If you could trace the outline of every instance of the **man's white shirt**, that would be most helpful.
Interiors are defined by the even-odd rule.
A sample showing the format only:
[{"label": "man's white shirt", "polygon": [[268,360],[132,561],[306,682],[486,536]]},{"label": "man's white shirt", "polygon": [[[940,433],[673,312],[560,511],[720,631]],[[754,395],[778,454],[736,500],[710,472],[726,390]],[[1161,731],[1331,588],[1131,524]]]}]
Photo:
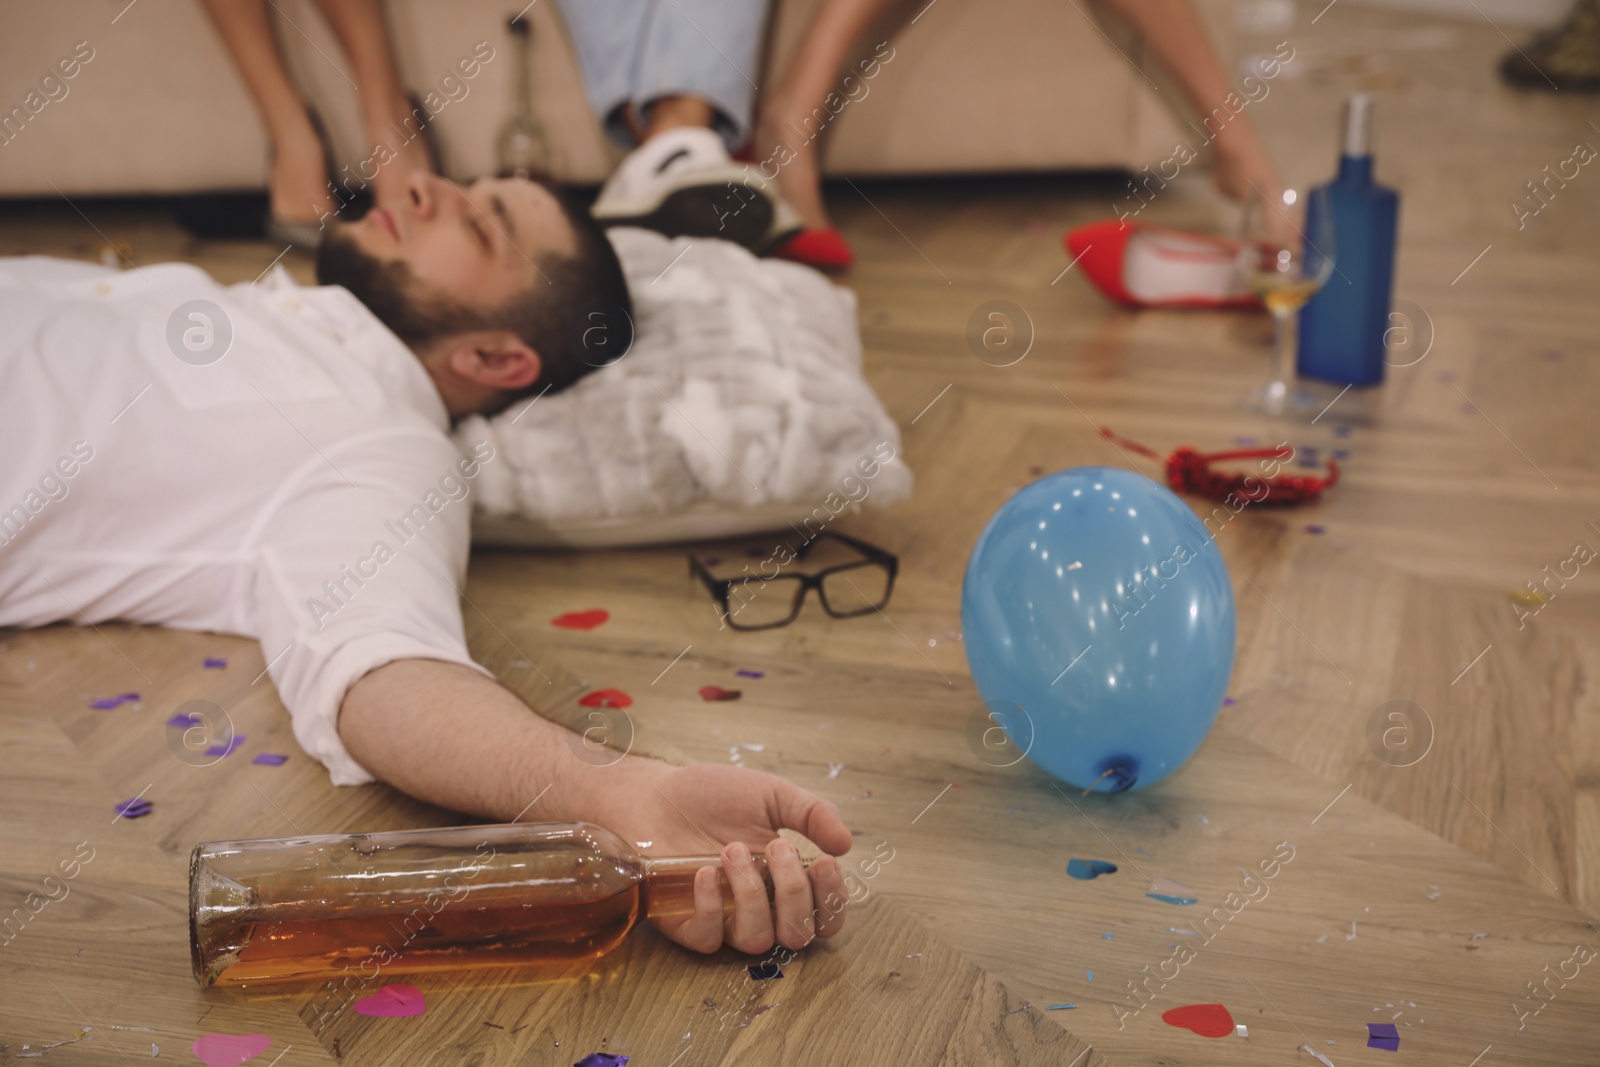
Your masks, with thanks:
[{"label": "man's white shirt", "polygon": [[222,286],[196,267],[177,263],[120,271],[45,257],[0,258],[0,626],[32,627],[63,620],[83,624],[117,619],[257,637],[302,748],[326,765],[335,785],[372,781],[339,741],[336,716],[346,690],[367,671],[400,658],[430,658],[474,666],[465,646],[459,600],[468,557],[472,480],[491,453],[464,458],[450,439],[447,410],[416,356],[344,288],[297,286],[281,267],[259,283]]}]

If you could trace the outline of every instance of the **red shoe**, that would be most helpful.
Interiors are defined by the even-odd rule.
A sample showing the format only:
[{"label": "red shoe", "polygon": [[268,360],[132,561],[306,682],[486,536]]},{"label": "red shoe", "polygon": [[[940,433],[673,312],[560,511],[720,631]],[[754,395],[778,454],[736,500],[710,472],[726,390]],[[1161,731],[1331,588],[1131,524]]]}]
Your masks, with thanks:
[{"label": "red shoe", "polygon": [[773,250],[772,255],[804,264],[819,269],[841,270],[850,267],[854,260],[853,252],[838,230],[831,227],[802,230]]},{"label": "red shoe", "polygon": [[1112,219],[1085,225],[1066,233],[1064,243],[1075,263],[1080,263],[1091,282],[1113,301],[1132,307],[1220,308],[1260,306],[1258,298],[1250,292],[1236,265],[1238,242],[1203,234]]}]

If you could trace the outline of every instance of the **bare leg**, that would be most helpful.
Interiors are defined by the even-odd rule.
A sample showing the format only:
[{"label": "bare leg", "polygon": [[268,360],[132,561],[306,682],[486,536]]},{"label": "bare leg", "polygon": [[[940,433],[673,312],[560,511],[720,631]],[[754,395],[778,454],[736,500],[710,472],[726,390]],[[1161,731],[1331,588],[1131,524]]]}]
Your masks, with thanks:
[{"label": "bare leg", "polygon": [[[382,203],[404,197],[408,175],[415,170],[432,171],[431,164],[395,65],[393,50],[379,0],[316,0],[353,65],[367,141],[370,148],[386,144],[395,157],[379,166],[371,183],[376,201]],[[387,158],[381,154],[374,162]]]},{"label": "bare leg", "polygon": [[218,30],[265,123],[273,151],[270,185],[270,209],[273,217],[288,221],[314,221],[335,207],[326,186],[326,159],[305,107],[284,66],[268,18],[265,0],[203,0],[204,6]]},{"label": "bare leg", "polygon": [[649,139],[669,129],[687,127],[711,128],[713,119],[713,110],[709,103],[698,97],[686,95],[677,95],[657,98],[646,103],[642,108],[645,118],[640,138],[641,142]]},{"label": "bare leg", "polygon": [[[1116,13],[1137,30],[1157,59],[1172,72],[1199,112],[1208,113],[1217,108],[1234,88],[1222,66],[1193,0],[1106,0]],[[1258,191],[1276,206],[1285,185],[1256,127],[1245,112],[1241,112],[1220,129],[1212,143],[1216,164],[1213,178],[1220,191],[1234,200],[1245,200]]]},{"label": "bare leg", "polygon": [[780,160],[792,153],[792,157],[778,169],[776,181],[782,196],[795,208],[808,228],[818,229],[832,226],[822,196],[815,120],[808,126],[805,120],[822,107],[829,92],[839,92],[840,69],[874,21],[898,0],[823,0],[801,43],[792,55],[773,95],[762,102],[756,128],[756,144],[760,160],[772,159],[783,144],[790,150],[775,156]]}]

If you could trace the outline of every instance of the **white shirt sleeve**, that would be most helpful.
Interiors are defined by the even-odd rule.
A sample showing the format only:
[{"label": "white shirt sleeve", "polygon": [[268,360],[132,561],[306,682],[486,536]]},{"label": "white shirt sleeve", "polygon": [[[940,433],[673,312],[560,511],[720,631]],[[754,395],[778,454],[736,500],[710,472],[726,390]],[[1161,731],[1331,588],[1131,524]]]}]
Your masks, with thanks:
[{"label": "white shirt sleeve", "polygon": [[258,561],[254,594],[261,645],[300,746],[326,766],[335,785],[363,784],[375,778],[349,755],[338,735],[338,715],[346,691],[365,674],[386,663],[407,658],[437,659],[487,671],[472,661],[465,645],[460,603],[469,547],[473,481],[479,470],[478,461],[462,457],[444,435],[413,428],[365,434],[323,457],[315,457],[273,496],[254,538]]}]

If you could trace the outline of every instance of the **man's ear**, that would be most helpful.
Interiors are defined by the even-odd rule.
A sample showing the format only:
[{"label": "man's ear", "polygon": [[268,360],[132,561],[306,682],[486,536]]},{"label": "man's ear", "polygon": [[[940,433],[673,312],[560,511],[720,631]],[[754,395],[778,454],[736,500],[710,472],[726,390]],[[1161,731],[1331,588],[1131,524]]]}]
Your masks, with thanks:
[{"label": "man's ear", "polygon": [[447,369],[460,379],[496,390],[515,391],[531,386],[542,373],[542,363],[538,353],[511,331],[498,330],[463,334],[447,342],[442,361]]}]

